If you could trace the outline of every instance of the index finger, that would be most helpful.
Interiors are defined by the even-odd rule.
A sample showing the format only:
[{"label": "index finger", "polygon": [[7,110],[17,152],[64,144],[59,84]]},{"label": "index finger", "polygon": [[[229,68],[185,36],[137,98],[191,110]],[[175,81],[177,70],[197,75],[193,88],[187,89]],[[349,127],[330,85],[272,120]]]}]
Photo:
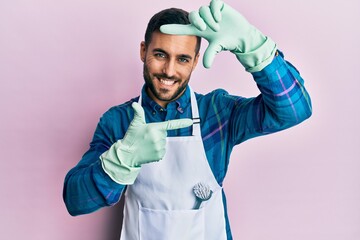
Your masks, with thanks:
[{"label": "index finger", "polygon": [[163,122],[157,123],[151,123],[151,124],[159,129],[164,130],[173,130],[188,127],[192,125],[194,120],[186,118],[188,119],[181,119],[171,120]]},{"label": "index finger", "polygon": [[183,25],[185,24],[165,24],[160,27],[160,31],[163,33],[167,34],[180,35],[193,35],[197,36],[202,37],[201,31],[199,31],[196,27],[191,24]]}]

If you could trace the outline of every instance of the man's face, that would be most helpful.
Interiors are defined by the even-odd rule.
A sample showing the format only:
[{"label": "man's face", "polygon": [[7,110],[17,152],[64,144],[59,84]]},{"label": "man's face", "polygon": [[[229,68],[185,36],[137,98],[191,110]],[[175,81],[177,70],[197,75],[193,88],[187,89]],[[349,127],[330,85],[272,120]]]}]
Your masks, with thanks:
[{"label": "man's face", "polygon": [[147,92],[152,99],[164,108],[170,102],[175,100],[181,96],[185,90],[190,78],[191,74],[195,67],[199,58],[199,54],[196,55],[195,51],[197,40],[196,36],[184,36],[161,34],[163,33],[157,31],[152,34],[151,41],[147,49],[144,42],[141,43],[140,53],[144,66],[143,74],[147,87]]}]

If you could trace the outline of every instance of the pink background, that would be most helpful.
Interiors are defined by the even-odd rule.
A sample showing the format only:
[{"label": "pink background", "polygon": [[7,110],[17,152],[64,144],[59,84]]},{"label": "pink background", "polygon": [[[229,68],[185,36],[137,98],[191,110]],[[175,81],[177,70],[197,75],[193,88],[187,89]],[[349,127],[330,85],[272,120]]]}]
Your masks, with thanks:
[{"label": "pink background", "polygon": [[[109,107],[121,103],[138,94],[143,83],[139,47],[148,20],[156,11],[173,6],[194,10],[209,3],[203,0],[182,1],[156,0],[149,1],[79,0],[45,1],[38,0],[1,0],[0,5],[0,96],[1,100],[0,151],[2,158],[0,180],[0,239],[62,240],[67,239],[105,240],[118,238],[120,230],[120,207],[102,209],[93,214],[76,217],[69,216],[62,201],[62,189],[64,176],[79,160],[87,148],[99,118]],[[340,240],[360,240],[360,176],[359,149],[360,81],[355,73],[359,71],[360,41],[359,23],[360,0],[332,0],[304,1],[286,0],[266,1],[256,0],[248,1],[228,0],[227,3],[241,12],[256,26],[275,40],[288,59],[301,71],[313,101],[313,117],[303,124],[284,132],[248,141],[234,150],[229,172],[224,187],[227,192],[230,217],[234,239],[251,240]],[[194,89],[204,93],[218,87],[224,88],[234,95],[253,96],[259,93],[250,76],[230,53],[220,53],[209,71],[199,65],[193,76],[191,83]]]}]

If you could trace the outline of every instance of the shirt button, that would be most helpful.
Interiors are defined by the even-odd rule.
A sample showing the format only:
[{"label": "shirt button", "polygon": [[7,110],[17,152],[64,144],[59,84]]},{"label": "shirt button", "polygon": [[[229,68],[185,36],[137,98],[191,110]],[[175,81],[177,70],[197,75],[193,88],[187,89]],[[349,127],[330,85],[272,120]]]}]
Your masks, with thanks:
[{"label": "shirt button", "polygon": [[177,110],[181,113],[183,113],[183,109],[180,107],[178,107]]},{"label": "shirt button", "polygon": [[154,115],[157,113],[154,111],[151,113]]}]

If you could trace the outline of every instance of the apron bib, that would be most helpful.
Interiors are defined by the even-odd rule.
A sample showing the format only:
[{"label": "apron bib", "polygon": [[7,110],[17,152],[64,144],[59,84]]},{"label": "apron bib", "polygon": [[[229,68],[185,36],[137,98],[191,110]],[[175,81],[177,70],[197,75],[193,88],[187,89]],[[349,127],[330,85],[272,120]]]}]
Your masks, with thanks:
[{"label": "apron bib", "polygon": [[[222,194],[222,189],[217,182],[208,163],[202,141],[200,127],[200,122],[193,124],[193,136],[179,137],[168,137],[166,144],[166,153],[162,161],[142,165],[141,170],[134,184],[127,186],[125,194],[125,200],[123,226],[120,240],[174,240],[178,239],[185,240],[219,240],[226,239],[225,222]],[[194,209],[196,198],[193,192],[193,187],[200,182],[208,184],[213,193],[211,197],[208,201],[203,201],[199,209]],[[191,89],[191,103],[193,119],[199,119],[198,108],[194,92]],[[141,95],[138,103],[141,103]]]}]

